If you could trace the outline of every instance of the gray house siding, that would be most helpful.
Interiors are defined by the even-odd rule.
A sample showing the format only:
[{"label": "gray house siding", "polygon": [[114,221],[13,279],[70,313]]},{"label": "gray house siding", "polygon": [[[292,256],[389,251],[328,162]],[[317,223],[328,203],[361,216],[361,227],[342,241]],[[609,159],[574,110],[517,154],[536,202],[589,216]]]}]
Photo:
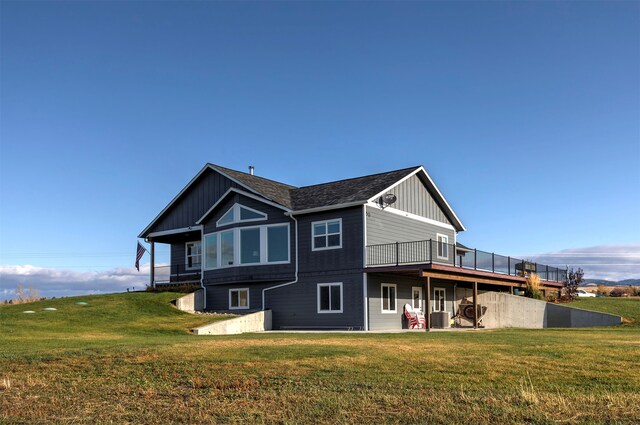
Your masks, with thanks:
[{"label": "gray house siding", "polygon": [[[222,284],[241,282],[263,282],[290,281],[294,279],[295,271],[295,222],[290,218],[284,215],[284,210],[272,206],[240,194],[230,194],[210,215],[203,225],[204,234],[237,228],[241,228],[283,223],[289,224],[289,248],[290,260],[289,264],[282,264],[228,267],[204,271],[203,281],[205,285]],[[216,227],[217,220],[229,210],[236,203],[240,204],[267,214],[267,220],[255,221],[244,223],[236,223],[231,225]],[[211,308],[208,304],[207,308]]]},{"label": "gray house siding", "polygon": [[[323,272],[327,270],[338,271],[348,271],[361,273],[363,265],[363,229],[362,206],[296,216],[299,228],[298,234],[300,246],[299,257],[301,273]],[[312,251],[312,222],[342,218],[342,248],[316,251]]]},{"label": "gray house siding", "polygon": [[[275,285],[273,282],[267,283],[236,282],[232,284],[208,285],[205,286],[206,292],[206,310],[221,312],[229,312],[235,314],[244,314],[262,309],[262,290],[267,287]],[[239,309],[229,310],[229,289],[240,289],[243,288],[249,288],[249,309]]]},{"label": "gray house siding", "polygon": [[170,255],[171,264],[172,268],[179,266],[184,266],[185,262],[185,253],[186,249],[185,244],[187,242],[179,242],[171,244]]},{"label": "gray house siding", "polygon": [[[366,221],[367,245],[371,245],[386,244],[398,242],[425,241],[432,240],[431,246],[435,248],[438,234],[446,235],[450,244],[455,244],[456,232],[451,228],[443,227],[438,225],[421,221],[386,211],[374,207],[366,206],[366,212],[367,216]],[[426,262],[431,258],[436,262],[448,264],[454,261],[451,250],[448,254],[447,259],[441,259],[437,257],[436,253],[431,257],[428,251],[429,244],[427,242],[424,246],[418,247],[412,252],[415,262]],[[377,263],[377,259],[372,257],[380,254],[370,249],[369,254],[372,258],[369,259]]]},{"label": "gray house siding", "polygon": [[[368,317],[370,330],[387,330],[402,329],[403,324],[404,304],[412,304],[412,287],[423,287],[421,279],[411,277],[391,274],[369,274],[367,279],[368,299]],[[449,317],[453,317],[457,308],[454,293],[455,283],[443,280],[431,279],[431,304],[428,310],[433,312],[435,287],[445,289],[445,311],[449,312]],[[396,313],[382,313],[382,303],[381,292],[383,283],[388,284],[395,284],[397,289],[397,298]],[[422,311],[426,313],[425,304],[424,293],[421,291],[421,299]]]},{"label": "gray house siding", "polygon": [[390,207],[448,224],[451,224],[442,209],[431,195],[419,176],[416,174],[396,186],[387,192],[395,195],[397,199],[395,203]]},{"label": "gray house siding", "polygon": [[[362,279],[362,273],[338,273],[329,273],[300,276],[299,282],[279,288],[274,289],[266,292],[266,307],[273,310],[273,329],[292,328],[305,329],[352,328],[356,330],[364,329],[364,321]],[[342,313],[318,313],[318,284],[325,283],[342,283]]]},{"label": "gray house siding", "polygon": [[233,187],[242,189],[242,187],[216,172],[208,168],[189,189],[182,194],[180,199],[175,202],[162,216],[155,225],[145,233],[149,233],[182,228],[195,225],[196,221],[229,189]]},{"label": "gray house siding", "polygon": [[[271,290],[266,292],[266,307],[273,309],[273,324],[275,330],[284,327],[293,328],[349,328],[364,329],[364,323],[362,275],[363,263],[363,232],[362,207],[349,208],[296,216],[298,222],[299,258],[299,281],[294,284]],[[342,224],[342,248],[312,251],[312,222],[341,218]],[[317,285],[322,283],[342,283],[343,297],[343,313],[317,313]]]}]

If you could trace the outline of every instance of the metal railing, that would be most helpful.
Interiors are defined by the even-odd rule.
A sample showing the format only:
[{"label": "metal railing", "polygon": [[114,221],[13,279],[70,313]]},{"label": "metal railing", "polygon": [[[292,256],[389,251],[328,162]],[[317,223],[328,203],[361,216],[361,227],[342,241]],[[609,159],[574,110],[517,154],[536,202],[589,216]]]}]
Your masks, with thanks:
[{"label": "metal railing", "polygon": [[197,268],[189,267],[185,264],[175,264],[173,265],[158,266],[154,267],[154,283],[157,285],[165,285],[176,284],[199,281],[201,273],[200,266],[198,265],[193,265]]},{"label": "metal railing", "polygon": [[532,272],[538,274],[541,280],[553,282],[564,282],[567,274],[567,270],[512,257],[479,250],[459,247],[453,244],[442,243],[434,240],[424,240],[420,241],[399,242],[366,246],[367,266],[393,266],[417,264],[429,264],[433,263],[449,265],[462,268],[515,276],[525,276]]}]

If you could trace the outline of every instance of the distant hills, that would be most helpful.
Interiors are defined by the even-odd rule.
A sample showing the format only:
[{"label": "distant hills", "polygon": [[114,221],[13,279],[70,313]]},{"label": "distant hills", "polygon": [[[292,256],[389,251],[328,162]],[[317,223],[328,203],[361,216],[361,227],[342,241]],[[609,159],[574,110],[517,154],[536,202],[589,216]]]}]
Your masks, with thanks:
[{"label": "distant hills", "polygon": [[603,285],[608,286],[640,286],[640,279],[628,279],[617,281],[606,280],[600,279],[585,279],[581,286]]}]

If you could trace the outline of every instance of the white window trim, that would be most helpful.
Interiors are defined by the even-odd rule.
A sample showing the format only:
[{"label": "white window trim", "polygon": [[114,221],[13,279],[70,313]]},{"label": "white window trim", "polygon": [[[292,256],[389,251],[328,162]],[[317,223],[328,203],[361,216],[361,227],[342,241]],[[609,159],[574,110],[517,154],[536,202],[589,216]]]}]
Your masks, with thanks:
[{"label": "white window trim", "polygon": [[[342,249],[342,235],[343,233],[342,218],[334,218],[336,219],[331,219],[312,222],[311,225],[311,233],[312,247],[312,251],[319,251],[337,249]],[[328,245],[328,235],[329,237],[328,228],[328,223],[336,221],[340,222],[339,223],[340,228],[339,237],[340,241],[338,246],[325,247],[315,248],[315,240],[314,229],[316,224],[325,224],[327,231],[324,235]],[[331,235],[335,235],[335,233],[331,233]]]},{"label": "white window trim", "polygon": [[[216,227],[223,227],[238,223],[244,223],[260,221],[264,221],[268,219],[268,215],[263,212],[246,206],[239,203],[235,203],[232,207],[227,210],[216,222]],[[241,221],[240,208],[244,208],[248,210],[261,215],[265,217],[262,218],[246,219],[242,220]],[[232,211],[232,221],[224,224],[220,224],[220,220],[230,211]]]},{"label": "white window trim", "polygon": [[[446,288],[438,287],[434,287],[433,290],[432,307],[432,311],[435,312],[446,312]],[[436,295],[435,297],[436,292],[440,292],[441,290],[443,294],[444,304],[444,310],[441,310],[440,307],[439,303],[436,303]]]},{"label": "white window trim", "polygon": [[[343,313],[344,306],[343,287],[343,282],[334,282],[332,283],[325,283],[317,284],[317,313],[322,314],[336,314]],[[340,286],[340,310],[321,310],[321,304],[320,291],[322,287],[330,287],[333,286]],[[330,297],[329,307],[331,307],[331,299]],[[329,288],[329,296],[331,296],[331,291]]]},{"label": "white window trim", "polygon": [[[188,241],[190,242],[185,242],[185,270],[201,270],[203,265],[202,264],[202,241]],[[196,244],[196,243],[200,244],[200,255],[199,253],[200,259],[200,265],[198,266],[192,266],[190,267],[188,266],[189,262],[189,257],[195,258],[199,255],[193,255],[193,253],[190,257],[188,254],[188,245],[192,244]]]},{"label": "white window trim", "polygon": [[[449,236],[444,234],[436,233],[436,257],[439,259],[443,259],[447,260],[449,259],[449,255],[450,248],[448,243],[449,239]],[[440,247],[440,238],[444,238],[444,243],[446,246],[446,256],[443,256],[439,255]]]},{"label": "white window trim", "polygon": [[[396,314],[397,312],[397,305],[398,299],[397,284],[382,283],[381,286],[381,295],[380,299],[381,307],[381,313],[384,314]],[[395,295],[394,299],[395,303],[393,310],[385,310],[384,307],[383,287],[393,287]]]},{"label": "white window trim", "polygon": [[[207,268],[205,263],[201,263],[204,271],[215,270],[234,267],[245,267],[269,265],[275,265],[290,264],[291,260],[291,246],[290,223],[276,223],[266,225],[238,227],[205,234],[205,237],[213,234],[217,234],[217,257],[216,261],[217,267]],[[256,229],[260,229],[260,262],[241,264],[241,244],[240,231],[246,229]],[[287,260],[281,261],[268,262],[268,228],[275,227],[284,227],[285,225],[287,229]],[[221,234],[226,232],[233,232],[234,238],[234,263],[231,265],[222,265]],[[203,246],[202,251],[207,249]]]},{"label": "white window trim", "polygon": [[[229,310],[233,310],[248,309],[250,308],[250,292],[249,288],[231,288],[233,289],[229,289],[229,296],[228,294],[229,300]],[[238,298],[238,302],[240,302],[240,294],[239,294],[242,290],[247,292],[247,306],[241,306],[233,307],[231,304],[231,298],[232,292],[238,292]]]},{"label": "white window trim", "polygon": [[419,296],[418,300],[419,306],[417,307],[418,309],[422,310],[422,301],[423,303],[422,296],[422,288],[420,287],[412,287],[411,294],[411,304],[412,308],[416,309],[416,307],[413,305],[414,299],[413,295],[415,290],[418,290]]}]

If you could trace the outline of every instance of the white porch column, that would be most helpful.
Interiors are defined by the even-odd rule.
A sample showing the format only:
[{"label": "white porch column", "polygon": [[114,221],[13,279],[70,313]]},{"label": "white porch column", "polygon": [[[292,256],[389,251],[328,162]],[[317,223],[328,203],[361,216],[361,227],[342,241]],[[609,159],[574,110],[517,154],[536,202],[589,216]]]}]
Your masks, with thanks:
[{"label": "white porch column", "polygon": [[154,241],[150,238],[149,237],[150,247],[150,286],[155,289],[155,256]]}]

